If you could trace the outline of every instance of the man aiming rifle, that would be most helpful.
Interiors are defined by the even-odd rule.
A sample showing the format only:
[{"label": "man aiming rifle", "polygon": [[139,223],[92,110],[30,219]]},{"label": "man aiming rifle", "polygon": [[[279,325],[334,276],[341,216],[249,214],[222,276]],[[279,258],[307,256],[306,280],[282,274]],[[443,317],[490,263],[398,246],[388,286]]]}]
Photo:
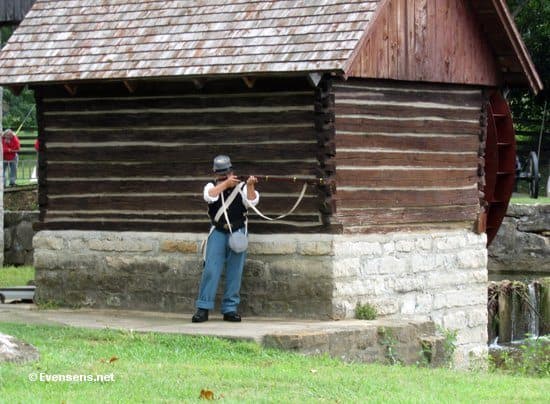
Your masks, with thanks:
[{"label": "man aiming rifle", "polygon": [[244,184],[234,174],[229,156],[220,155],[215,158],[213,164],[213,170],[217,177],[216,181],[205,185],[203,193],[204,200],[208,203],[208,212],[212,226],[207,241],[205,255],[204,267],[199,289],[199,294],[196,304],[197,311],[192,318],[192,322],[203,322],[208,320],[208,311],[213,309],[216,292],[221,274],[225,267],[225,284],[221,307],[224,321],[241,322],[241,317],[238,312],[238,306],[240,302],[240,292],[242,273],[246,257],[247,239],[247,223],[246,214],[248,207],[257,205],[259,201],[259,193],[255,190],[256,178],[250,175]]}]

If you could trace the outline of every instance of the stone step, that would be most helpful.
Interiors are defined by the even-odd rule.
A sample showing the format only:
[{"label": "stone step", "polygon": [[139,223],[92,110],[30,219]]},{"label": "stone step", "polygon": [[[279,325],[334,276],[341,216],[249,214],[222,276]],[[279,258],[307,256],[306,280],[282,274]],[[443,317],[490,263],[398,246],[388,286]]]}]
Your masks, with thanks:
[{"label": "stone step", "polygon": [[438,365],[443,362],[442,340],[436,333],[434,324],[429,321],[385,318],[371,321],[355,320],[330,321],[256,317],[244,317],[242,323],[234,323],[224,322],[221,316],[211,312],[210,320],[204,323],[190,323],[191,314],[180,314],[125,310],[91,309],[70,309],[38,310],[35,305],[25,304],[0,305],[0,322],[12,322],[30,324],[43,324],[73,326],[88,328],[132,330],[138,332],[149,332],[172,333],[195,336],[209,336],[248,341],[252,341],[268,348],[275,348],[305,354],[326,354],[346,361],[414,364],[429,359],[430,364]]},{"label": "stone step", "polygon": [[371,321],[350,320],[331,322],[321,322],[312,326],[290,330],[275,331],[264,336],[262,342],[265,347],[276,348],[306,354],[326,354],[349,362],[378,363],[400,363],[410,365],[425,361],[435,365],[440,365],[444,362],[443,341],[444,337],[436,335],[434,324],[428,321],[407,321],[392,319],[384,319]]}]

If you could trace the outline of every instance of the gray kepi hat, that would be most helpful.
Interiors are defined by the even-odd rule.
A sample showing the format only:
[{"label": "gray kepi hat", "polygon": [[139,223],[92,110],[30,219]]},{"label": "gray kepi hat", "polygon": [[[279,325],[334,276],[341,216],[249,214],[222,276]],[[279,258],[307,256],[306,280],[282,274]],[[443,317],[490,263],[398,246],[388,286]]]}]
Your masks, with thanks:
[{"label": "gray kepi hat", "polygon": [[217,174],[226,174],[231,171],[232,171],[232,165],[229,156],[223,155],[219,155],[214,158],[213,165],[213,171]]}]

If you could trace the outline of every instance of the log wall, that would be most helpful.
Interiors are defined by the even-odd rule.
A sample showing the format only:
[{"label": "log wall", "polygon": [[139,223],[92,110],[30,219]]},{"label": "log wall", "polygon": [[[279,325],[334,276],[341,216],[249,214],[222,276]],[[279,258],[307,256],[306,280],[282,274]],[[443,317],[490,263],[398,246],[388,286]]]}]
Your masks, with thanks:
[{"label": "log wall", "polygon": [[480,122],[483,103],[482,91],[473,87],[378,81],[356,79],[334,83],[335,103],[335,128],[337,192],[335,196],[336,210],[333,222],[344,226],[344,232],[379,232],[410,229],[453,227],[472,228],[480,209],[478,186],[482,174],[478,167],[482,130]]},{"label": "log wall", "polygon": [[[324,124],[323,99],[327,93],[319,89],[315,92],[305,79],[259,79],[251,90],[241,79],[199,83],[205,86],[200,90],[190,82],[184,83],[150,82],[137,84],[132,94],[122,83],[78,86],[73,97],[61,85],[36,88],[41,141],[39,200],[41,222],[37,227],[47,229],[138,230],[153,231],[207,231],[209,226],[202,194],[203,185],[212,179],[212,158],[219,154],[229,154],[238,175],[283,175],[311,178],[318,176],[325,157],[323,134],[330,122]],[[328,231],[325,206],[326,192],[311,185],[304,199],[294,214],[284,221],[268,223],[250,214],[250,230],[254,232],[299,232]],[[301,190],[302,183],[277,183],[259,183],[258,189],[261,193],[260,209],[267,215],[277,215],[291,209]]]}]

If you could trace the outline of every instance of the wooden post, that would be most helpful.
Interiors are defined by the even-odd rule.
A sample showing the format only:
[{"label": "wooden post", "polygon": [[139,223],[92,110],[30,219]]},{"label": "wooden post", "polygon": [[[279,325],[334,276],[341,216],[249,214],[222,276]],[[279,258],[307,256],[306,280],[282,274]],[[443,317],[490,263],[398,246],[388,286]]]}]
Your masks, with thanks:
[{"label": "wooden post", "polygon": [[499,323],[498,342],[501,343],[506,342],[510,342],[512,337],[512,294],[504,290],[500,290],[498,297],[498,307]]}]

